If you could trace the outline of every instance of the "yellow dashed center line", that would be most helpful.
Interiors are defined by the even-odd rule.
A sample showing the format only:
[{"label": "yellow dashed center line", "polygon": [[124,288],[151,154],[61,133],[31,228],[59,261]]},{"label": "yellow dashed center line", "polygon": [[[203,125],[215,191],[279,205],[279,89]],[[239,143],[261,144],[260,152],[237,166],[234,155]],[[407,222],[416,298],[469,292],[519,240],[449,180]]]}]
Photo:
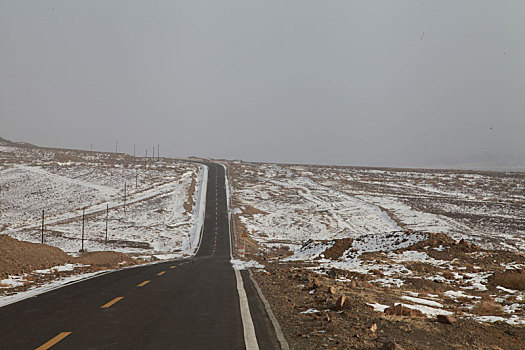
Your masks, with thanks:
[{"label": "yellow dashed center line", "polygon": [[36,350],[45,350],[50,348],[72,333],[73,332],[61,332],[56,336],[51,339],[47,342],[40,346],[41,347],[36,348]]},{"label": "yellow dashed center line", "polygon": [[162,272],[157,273],[157,276],[161,276],[166,273],[166,271],[162,271]]},{"label": "yellow dashed center line", "polygon": [[124,298],[125,297],[117,297],[115,298],[109,302],[105,304],[102,306],[100,307],[103,308],[108,308],[115,304],[116,303]]},{"label": "yellow dashed center line", "polygon": [[140,287],[144,286],[150,282],[150,280],[147,280],[137,285],[139,287]]}]

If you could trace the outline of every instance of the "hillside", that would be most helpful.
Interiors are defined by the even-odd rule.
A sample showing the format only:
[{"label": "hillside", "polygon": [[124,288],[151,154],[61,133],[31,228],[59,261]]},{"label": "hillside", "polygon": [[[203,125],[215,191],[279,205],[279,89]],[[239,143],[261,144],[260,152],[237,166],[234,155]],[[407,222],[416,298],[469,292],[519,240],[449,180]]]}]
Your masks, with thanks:
[{"label": "hillside", "polygon": [[[139,262],[187,256],[194,253],[199,239],[199,231],[203,218],[198,206],[201,201],[203,180],[206,172],[202,166],[170,159],[136,158],[120,154],[44,148],[0,139],[0,190],[2,198],[0,202],[0,294],[8,294],[37,286],[65,275],[90,273],[97,270],[132,265]],[[56,270],[58,274],[49,274],[49,269]],[[44,214],[44,229],[42,233],[42,218]],[[43,274],[34,271],[46,270]]]}]

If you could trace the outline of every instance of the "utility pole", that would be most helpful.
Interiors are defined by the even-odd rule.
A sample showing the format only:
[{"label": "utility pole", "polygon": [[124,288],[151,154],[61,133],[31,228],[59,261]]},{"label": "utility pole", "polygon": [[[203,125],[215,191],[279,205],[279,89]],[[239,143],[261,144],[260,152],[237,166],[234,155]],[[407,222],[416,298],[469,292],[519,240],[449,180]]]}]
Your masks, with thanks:
[{"label": "utility pole", "polygon": [[106,214],[105,231],[105,242],[107,245],[108,237],[108,224],[109,208],[109,204],[107,204]]},{"label": "utility pole", "polygon": [[160,160],[160,144],[158,144],[157,147],[157,158],[159,162]]},{"label": "utility pole", "polygon": [[154,162],[155,159],[155,148],[153,145],[152,152],[152,158]]},{"label": "utility pole", "polygon": [[44,241],[44,223],[45,219],[44,214],[44,210],[42,210],[42,220],[41,237],[41,242],[43,245]]},{"label": "utility pole", "polygon": [[135,157],[135,156],[136,152],[135,154],[136,146],[134,143],[134,148],[133,157]]},{"label": "utility pole", "polygon": [[81,247],[81,252],[85,251],[84,250],[84,240],[85,222],[85,209],[83,209],[82,220],[82,230]]},{"label": "utility pole", "polygon": [[90,150],[93,151],[93,144],[91,144],[91,146]]},{"label": "utility pole", "polygon": [[115,153],[118,153],[118,141],[116,141]]}]

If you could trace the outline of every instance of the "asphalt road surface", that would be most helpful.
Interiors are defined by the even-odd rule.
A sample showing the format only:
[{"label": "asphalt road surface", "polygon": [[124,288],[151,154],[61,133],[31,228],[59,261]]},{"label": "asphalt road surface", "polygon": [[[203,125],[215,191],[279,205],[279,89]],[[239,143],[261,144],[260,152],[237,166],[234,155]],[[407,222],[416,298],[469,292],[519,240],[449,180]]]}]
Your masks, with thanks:
[{"label": "asphalt road surface", "polygon": [[[246,309],[242,320],[240,299],[235,272],[230,265],[231,242],[229,231],[223,166],[209,163],[206,214],[201,245],[195,257],[123,270],[107,274],[62,288],[0,308],[0,349],[148,349],[242,349],[246,348],[275,349],[279,347],[269,320],[251,282],[246,273],[242,272],[242,279],[249,306],[250,322],[246,325]],[[257,345],[246,343],[246,334],[251,322],[254,326]]]}]

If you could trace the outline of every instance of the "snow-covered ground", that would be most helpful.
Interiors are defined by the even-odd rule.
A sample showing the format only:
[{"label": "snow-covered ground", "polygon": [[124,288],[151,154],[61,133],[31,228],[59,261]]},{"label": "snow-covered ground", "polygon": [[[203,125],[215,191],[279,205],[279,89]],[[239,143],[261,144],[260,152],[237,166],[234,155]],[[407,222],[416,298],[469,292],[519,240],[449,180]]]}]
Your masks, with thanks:
[{"label": "snow-covered ground", "polygon": [[301,244],[308,240],[323,240],[409,230],[420,232],[445,233],[458,240],[464,238],[486,248],[499,248],[517,251],[525,251],[525,173],[491,173],[460,171],[377,169],[342,167],[232,163],[235,170],[233,211],[245,228],[262,244],[275,242]]},{"label": "snow-covered ground", "polygon": [[[171,258],[194,252],[197,246],[203,220],[207,173],[206,167],[180,161],[164,159],[158,160],[131,157],[121,154],[115,154],[19,147],[0,145],[0,232],[24,241],[41,242],[41,211],[45,210],[45,224],[44,243],[56,246],[69,253],[75,253],[81,249],[82,226],[82,213],[85,212],[84,234],[84,249],[91,251],[106,250]],[[106,243],[106,216],[107,212],[108,239]]]}]

